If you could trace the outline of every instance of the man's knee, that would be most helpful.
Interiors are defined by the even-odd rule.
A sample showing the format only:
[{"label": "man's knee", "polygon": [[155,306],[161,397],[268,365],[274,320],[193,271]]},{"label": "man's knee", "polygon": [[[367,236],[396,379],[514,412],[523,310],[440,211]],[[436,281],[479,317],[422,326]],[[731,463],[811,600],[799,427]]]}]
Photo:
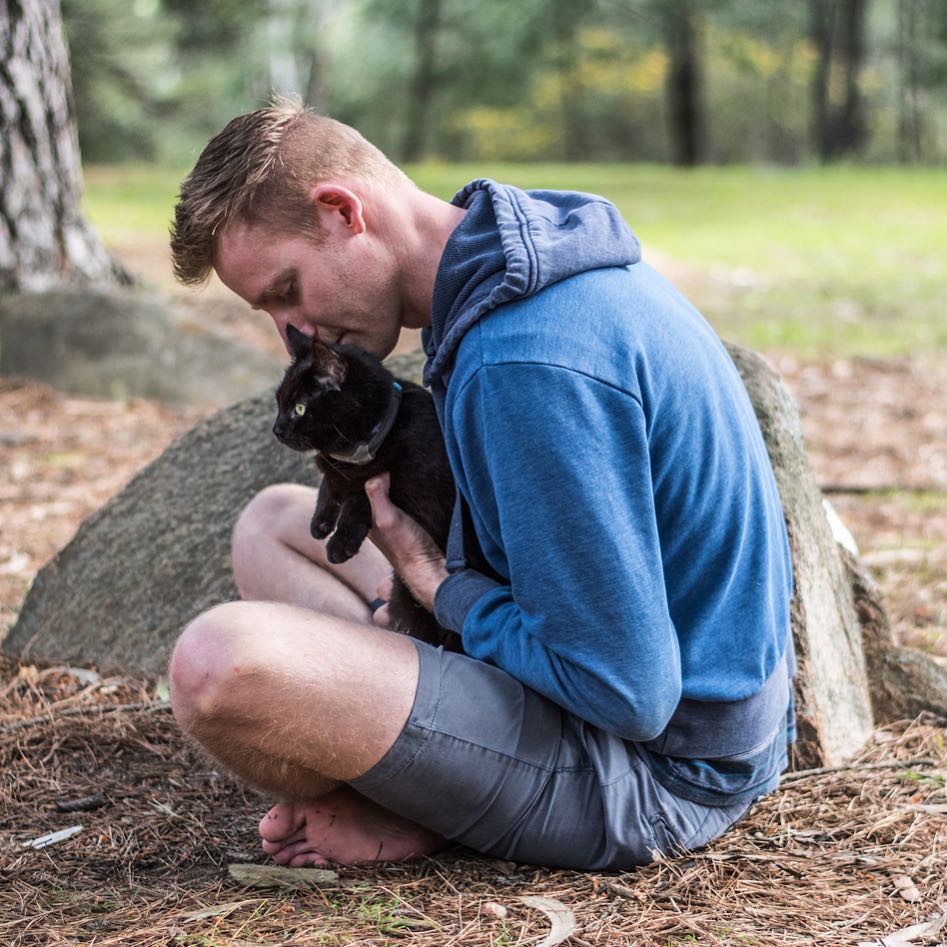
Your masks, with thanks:
[{"label": "man's knee", "polygon": [[284,541],[289,532],[304,516],[302,492],[306,489],[290,484],[277,484],[265,488],[253,497],[241,513],[234,527],[232,538],[232,561],[235,580],[238,589],[243,599],[265,598],[264,590],[258,587],[258,580],[261,574],[261,556],[272,555],[272,543]]},{"label": "man's knee", "polygon": [[214,608],[198,616],[186,627],[175,644],[169,667],[172,709],[183,730],[191,732],[203,722],[226,719],[235,712],[237,700],[247,696],[246,687],[235,688],[238,675],[244,682],[255,664],[252,632],[242,603],[228,603]]}]

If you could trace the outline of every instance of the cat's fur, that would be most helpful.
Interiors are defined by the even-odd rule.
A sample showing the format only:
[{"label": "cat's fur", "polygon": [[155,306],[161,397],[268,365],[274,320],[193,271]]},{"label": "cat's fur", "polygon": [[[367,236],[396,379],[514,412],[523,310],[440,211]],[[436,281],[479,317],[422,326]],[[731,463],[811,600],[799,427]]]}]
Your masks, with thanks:
[{"label": "cat's fur", "polygon": [[[294,359],[276,393],[279,414],[273,430],[278,440],[297,451],[316,451],[316,463],[323,475],[310,531],[317,540],[329,536],[326,553],[330,562],[341,563],[356,555],[372,524],[371,508],[363,486],[368,479],[387,471],[390,475],[389,498],[424,528],[443,552],[446,545],[456,491],[432,397],[423,388],[406,380],[397,380],[402,389],[401,403],[391,429],[372,460],[360,465],[332,458],[331,454],[348,454],[359,442],[367,442],[386,414],[396,380],[376,357],[356,347],[339,344],[328,345],[308,337],[290,325],[287,334]],[[453,650],[461,650],[459,636],[439,625],[433,615],[416,602],[405,584],[396,575],[388,607],[392,629]],[[304,413],[298,415],[296,405],[304,405]]]}]

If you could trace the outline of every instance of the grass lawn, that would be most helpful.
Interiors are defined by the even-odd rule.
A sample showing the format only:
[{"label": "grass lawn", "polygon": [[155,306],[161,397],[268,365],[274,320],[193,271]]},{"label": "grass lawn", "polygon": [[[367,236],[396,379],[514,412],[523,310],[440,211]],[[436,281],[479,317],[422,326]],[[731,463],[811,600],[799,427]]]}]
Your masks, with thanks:
[{"label": "grass lawn", "polygon": [[[704,168],[692,171],[645,165],[425,165],[413,168],[413,176],[424,189],[446,198],[471,177],[486,176],[525,187],[584,190],[602,194],[617,204],[642,241],[646,260],[650,259],[691,297],[722,335],[761,350],[785,349],[807,357],[824,354],[885,356],[916,353],[947,353],[947,322],[941,311],[947,272],[947,171],[934,169],[836,168],[781,169],[746,167]],[[112,248],[149,245],[163,258],[177,188],[186,171],[145,166],[87,167],[86,172],[86,211]],[[170,270],[157,281],[170,289]]]}]

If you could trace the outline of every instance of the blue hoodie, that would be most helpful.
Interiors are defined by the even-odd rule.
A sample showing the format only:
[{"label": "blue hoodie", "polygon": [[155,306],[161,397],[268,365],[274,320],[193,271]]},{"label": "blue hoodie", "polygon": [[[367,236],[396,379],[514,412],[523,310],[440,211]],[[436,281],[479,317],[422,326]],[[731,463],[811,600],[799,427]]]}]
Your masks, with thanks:
[{"label": "blue hoodie", "polygon": [[[635,744],[664,786],[686,798],[719,806],[767,792],[779,778],[792,728],[790,618],[791,564],[781,505],[758,423],[737,371],[713,330],[675,289],[641,260],[639,243],[610,203],[592,195],[517,189],[478,179],[453,198],[467,213],[448,240],[436,277],[425,379],[435,396],[465,515],[456,515],[448,555],[450,575],[438,589],[434,610],[442,624],[461,633],[467,654],[496,665],[581,718]],[[469,569],[457,550],[475,540],[495,574],[489,577]]]}]

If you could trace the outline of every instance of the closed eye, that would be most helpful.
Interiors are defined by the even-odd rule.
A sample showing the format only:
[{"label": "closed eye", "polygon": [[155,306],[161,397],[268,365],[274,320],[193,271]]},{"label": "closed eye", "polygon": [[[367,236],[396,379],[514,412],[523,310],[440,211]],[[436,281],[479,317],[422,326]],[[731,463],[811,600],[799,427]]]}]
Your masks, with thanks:
[{"label": "closed eye", "polygon": [[276,298],[276,302],[284,306],[294,304],[297,300],[298,293],[296,280],[292,280],[287,286]]}]

